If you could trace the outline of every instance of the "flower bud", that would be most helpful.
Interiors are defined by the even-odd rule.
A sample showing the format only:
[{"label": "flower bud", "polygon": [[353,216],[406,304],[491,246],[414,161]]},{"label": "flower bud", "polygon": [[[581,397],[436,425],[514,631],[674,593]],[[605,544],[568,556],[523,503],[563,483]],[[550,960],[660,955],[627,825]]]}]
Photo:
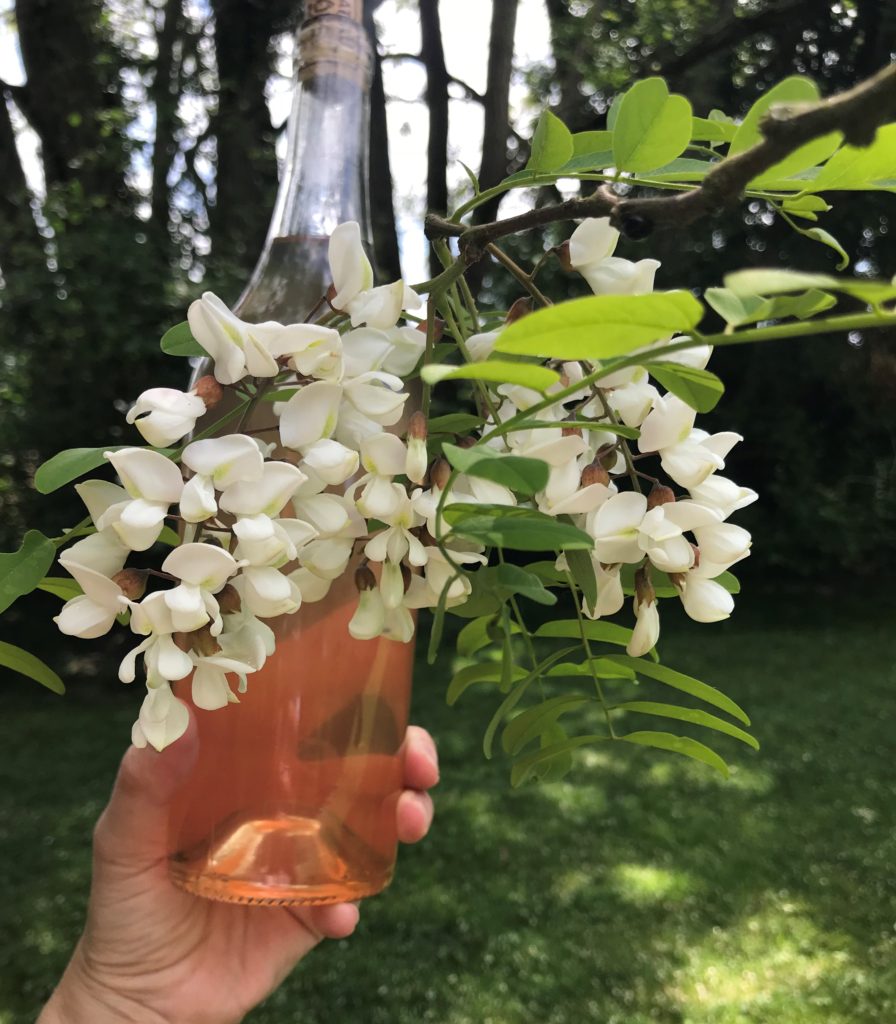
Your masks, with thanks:
[{"label": "flower bud", "polygon": [[358,591],[362,593],[377,588],[377,581],[375,576],[371,569],[366,565],[361,565],[355,572],[355,584]]},{"label": "flower bud", "polygon": [[656,599],[655,591],[650,576],[649,570],[646,566],[637,570],[635,574],[635,594],[637,602],[639,606],[648,605],[654,603]]},{"label": "flower bud", "polygon": [[233,585],[228,583],[215,595],[221,614],[231,614],[241,612],[242,602],[239,592]]},{"label": "flower bud", "polygon": [[331,284],[328,288],[326,294],[326,301],[334,311],[342,313],[343,311],[337,308],[333,303],[338,294],[335,285]]},{"label": "flower bud", "polygon": [[577,427],[566,426],[561,428],[561,436],[566,437],[570,436],[583,437],[583,433],[581,428]]},{"label": "flower bud", "polygon": [[476,443],[476,439],[471,436],[458,438],[456,442],[456,446],[465,449],[472,448]]},{"label": "flower bud", "polygon": [[674,493],[670,487],[660,484],[655,484],[648,495],[647,502],[647,507],[648,511],[667,503],[674,503],[676,500]]},{"label": "flower bud", "polygon": [[193,650],[202,656],[212,656],[220,652],[221,648],[218,642],[211,632],[211,625],[206,625],[199,629],[194,631],[189,634]]},{"label": "flower bud", "polygon": [[426,417],[422,411],[416,410],[410,418],[408,429],[408,437],[425,441],[427,438],[427,421]]},{"label": "flower bud", "polygon": [[131,568],[121,570],[112,577],[112,582],[116,584],[127,598],[131,600],[138,600],[142,598],[146,590],[148,572]]},{"label": "flower bud", "polygon": [[[444,331],[444,321],[439,318],[434,318],[433,325],[434,329],[433,336],[433,342],[438,343],[442,338]],[[417,325],[417,330],[424,334],[428,332],[427,322],[423,321]]]},{"label": "flower bud", "polygon": [[532,312],[533,304],[531,299],[527,296],[523,296],[515,300],[508,311],[505,324],[509,325],[513,323]]},{"label": "flower bud", "polygon": [[224,393],[222,385],[217,381],[213,375],[205,375],[198,380],[193,390],[194,394],[204,402],[207,409],[211,409],[219,403],[222,398]]},{"label": "flower bud", "polygon": [[580,483],[581,487],[585,487],[597,484],[609,485],[610,477],[606,468],[600,462],[596,461],[589,465],[582,471]]},{"label": "flower bud", "polygon": [[571,261],[570,252],[570,244],[568,239],[554,248],[554,252],[562,269],[568,273],[574,272],[574,268]]},{"label": "flower bud", "polygon": [[447,460],[441,457],[434,460],[431,464],[429,474],[431,486],[443,491],[447,486],[451,475],[451,467]]}]

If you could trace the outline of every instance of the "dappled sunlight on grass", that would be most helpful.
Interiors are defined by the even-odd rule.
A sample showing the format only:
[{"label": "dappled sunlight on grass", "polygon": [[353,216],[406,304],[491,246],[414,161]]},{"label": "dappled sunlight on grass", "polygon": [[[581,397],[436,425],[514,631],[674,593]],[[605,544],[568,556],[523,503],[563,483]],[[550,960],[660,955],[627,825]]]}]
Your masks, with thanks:
[{"label": "dappled sunlight on grass", "polygon": [[[733,768],[730,781],[693,762],[640,748],[600,746],[577,754],[573,771],[563,782],[510,790],[504,756],[484,760],[481,735],[499,699],[494,687],[471,687],[454,708],[445,707],[446,664],[419,672],[413,718],[435,732],[443,762],[433,834],[418,847],[402,849],[395,881],[387,894],[366,902],[357,936],[318,950],[269,1001],[247,1017],[247,1024],[783,1024],[889,1024],[896,1019],[896,796],[890,717],[894,688],[889,639],[893,610],[880,608],[872,620],[803,601],[806,628],[788,602],[771,603],[721,627],[664,629],[663,660],[725,689],[751,713],[764,748],[758,753],[723,737],[717,745]],[[94,697],[74,684],[64,701],[10,685],[0,723],[0,826],[7,896],[0,909],[0,1024],[31,1024],[79,933],[89,880],[89,830],[106,797],[136,706],[134,694],[111,685]]]},{"label": "dappled sunlight on grass", "polygon": [[654,903],[676,901],[692,893],[700,887],[696,879],[686,872],[666,869],[652,865],[640,864],[619,864],[614,867],[611,874],[613,886],[623,900],[637,905],[646,906]]}]

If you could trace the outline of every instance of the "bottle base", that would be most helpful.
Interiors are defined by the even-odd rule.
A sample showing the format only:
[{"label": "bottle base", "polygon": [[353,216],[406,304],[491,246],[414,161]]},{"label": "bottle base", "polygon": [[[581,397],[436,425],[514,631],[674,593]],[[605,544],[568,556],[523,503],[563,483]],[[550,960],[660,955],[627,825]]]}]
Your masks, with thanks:
[{"label": "bottle base", "polygon": [[204,844],[202,848],[175,854],[169,864],[169,876],[179,888],[204,898],[247,905],[281,906],[324,905],[360,899],[381,892],[391,881],[393,867],[343,829],[338,844],[334,840],[335,833],[317,818],[282,815],[271,819],[246,821],[228,831],[224,837]]}]

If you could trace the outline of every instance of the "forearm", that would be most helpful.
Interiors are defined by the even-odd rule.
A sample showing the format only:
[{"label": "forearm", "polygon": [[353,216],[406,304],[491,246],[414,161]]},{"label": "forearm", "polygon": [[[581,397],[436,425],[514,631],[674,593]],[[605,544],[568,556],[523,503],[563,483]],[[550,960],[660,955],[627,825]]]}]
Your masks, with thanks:
[{"label": "forearm", "polygon": [[80,942],[59,983],[38,1018],[37,1024],[171,1024],[151,1009],[137,1002],[94,977],[85,963]]}]

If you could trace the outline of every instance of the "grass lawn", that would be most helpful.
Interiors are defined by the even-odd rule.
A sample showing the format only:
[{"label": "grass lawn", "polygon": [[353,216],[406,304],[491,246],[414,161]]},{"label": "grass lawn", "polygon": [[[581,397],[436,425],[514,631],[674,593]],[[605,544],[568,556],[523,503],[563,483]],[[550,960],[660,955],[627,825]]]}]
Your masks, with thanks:
[{"label": "grass lawn", "polygon": [[[356,937],[320,948],[269,1001],[248,1017],[250,1024],[577,1024],[744,1024],[889,1024],[896,1019],[896,787],[892,715],[896,670],[890,644],[894,607],[823,596],[757,598],[723,626],[666,629],[663,660],[723,688],[749,710],[763,747],[758,754],[723,736],[714,744],[736,767],[728,783],[699,764],[645,749],[586,751],[566,781],[511,791],[505,765],[483,761],[479,740],[496,701],[485,687],[471,689],[452,710],[442,702],[449,664],[419,672],[413,717],[436,733],[444,764],[433,835],[417,848],[403,850],[395,883],[386,895],[368,902]],[[110,689],[101,701],[73,685],[62,700],[10,680],[3,689],[0,831],[5,898],[0,906],[0,1024],[30,1023],[59,973],[80,928],[88,880],[90,829],[105,797],[140,694]]]}]

